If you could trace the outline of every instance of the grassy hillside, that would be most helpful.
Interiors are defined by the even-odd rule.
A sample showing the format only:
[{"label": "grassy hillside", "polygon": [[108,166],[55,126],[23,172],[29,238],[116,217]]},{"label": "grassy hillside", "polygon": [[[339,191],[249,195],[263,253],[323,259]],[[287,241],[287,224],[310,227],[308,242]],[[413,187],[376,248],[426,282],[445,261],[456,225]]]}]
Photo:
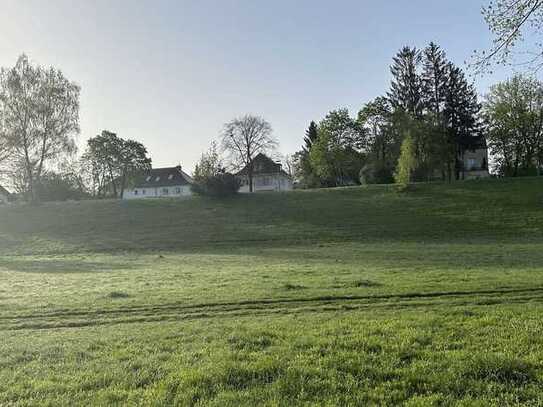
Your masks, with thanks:
[{"label": "grassy hillside", "polygon": [[163,250],[224,245],[238,247],[250,244],[263,245],[277,242],[281,245],[294,243],[344,241],[434,242],[439,241],[528,241],[543,238],[543,180],[534,178],[521,180],[496,180],[460,183],[451,185],[418,185],[409,193],[399,194],[391,187],[352,188],[241,196],[225,201],[198,199],[184,200],[110,201],[95,201],[49,204],[38,207],[18,207],[0,208],[0,244],[5,253],[51,253],[95,251],[144,250]]},{"label": "grassy hillside", "polygon": [[356,188],[242,196],[224,202],[202,199],[129,202],[81,202],[0,208],[0,388],[0,405],[180,405],[184,406],[385,405],[543,405],[543,227],[543,178],[421,185],[402,195],[387,187]]}]

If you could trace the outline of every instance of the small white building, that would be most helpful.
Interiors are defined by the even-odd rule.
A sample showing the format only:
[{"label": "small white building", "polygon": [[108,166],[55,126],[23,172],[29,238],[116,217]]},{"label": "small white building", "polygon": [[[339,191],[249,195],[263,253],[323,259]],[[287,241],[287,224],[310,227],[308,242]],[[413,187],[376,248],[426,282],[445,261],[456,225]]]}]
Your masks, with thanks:
[{"label": "small white building", "polygon": [[140,175],[134,180],[133,185],[124,192],[123,198],[129,200],[135,199],[156,198],[178,198],[192,196],[191,186],[193,182],[192,178],[182,170],[181,166],[176,167],[153,169],[145,173]]},{"label": "small white building", "polygon": [[[253,161],[253,192],[268,191],[288,191],[293,189],[293,179],[282,169],[282,165],[273,161],[272,159],[261,153],[256,156]],[[239,192],[244,193],[250,192],[249,183],[249,179],[247,167],[245,167],[235,175],[241,180],[241,186]]]},{"label": "small white building", "polygon": [[9,203],[11,194],[4,188],[1,185],[0,188],[0,205],[6,204]]},{"label": "small white building", "polygon": [[486,140],[484,136],[469,136],[461,139],[458,159],[459,165],[457,179],[473,179],[486,178],[490,176],[488,168],[488,150]]}]

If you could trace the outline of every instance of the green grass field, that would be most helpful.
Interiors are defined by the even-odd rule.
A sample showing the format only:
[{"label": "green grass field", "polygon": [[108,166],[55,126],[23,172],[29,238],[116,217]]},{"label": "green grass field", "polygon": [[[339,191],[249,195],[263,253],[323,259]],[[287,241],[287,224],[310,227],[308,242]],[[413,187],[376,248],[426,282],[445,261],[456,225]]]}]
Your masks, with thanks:
[{"label": "green grass field", "polygon": [[78,202],[0,208],[0,405],[25,405],[332,406],[397,405],[418,406],[543,405],[543,179],[468,181],[451,185],[416,185],[406,194],[382,186],[239,196],[222,202],[198,198],[182,201],[171,200]]}]

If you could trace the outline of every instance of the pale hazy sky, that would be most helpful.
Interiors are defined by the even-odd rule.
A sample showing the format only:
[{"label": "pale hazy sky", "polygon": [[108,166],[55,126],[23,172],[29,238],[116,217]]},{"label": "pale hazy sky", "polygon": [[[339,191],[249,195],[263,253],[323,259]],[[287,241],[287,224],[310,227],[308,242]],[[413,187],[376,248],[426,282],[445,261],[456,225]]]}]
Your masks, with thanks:
[{"label": "pale hazy sky", "polygon": [[[148,147],[155,166],[181,165],[190,170],[203,150],[218,136],[223,124],[232,118],[247,113],[260,114],[272,123],[282,153],[291,153],[299,149],[305,129],[311,120],[320,120],[330,109],[347,106],[354,116],[362,104],[386,92],[390,81],[389,67],[392,56],[403,45],[423,46],[432,40],[440,44],[456,64],[463,64],[474,49],[489,46],[490,37],[480,14],[482,0],[360,0],[345,1],[293,0],[196,0],[192,1],[78,0],[2,0],[0,14],[0,66],[12,66],[23,52],[36,62],[61,68],[67,77],[81,85],[81,132],[79,143],[82,148],[86,139],[105,129],[142,142]],[[479,91],[484,93],[491,82],[504,77],[503,73],[476,81]]]}]

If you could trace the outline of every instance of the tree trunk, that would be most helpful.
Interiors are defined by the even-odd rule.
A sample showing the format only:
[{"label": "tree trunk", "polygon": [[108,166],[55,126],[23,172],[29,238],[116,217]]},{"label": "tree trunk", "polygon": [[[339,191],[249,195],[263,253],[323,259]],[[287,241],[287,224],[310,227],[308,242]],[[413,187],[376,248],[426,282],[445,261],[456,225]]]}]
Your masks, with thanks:
[{"label": "tree trunk", "polygon": [[110,169],[110,179],[111,185],[113,189],[114,198],[116,198],[118,197],[116,181],[115,180],[112,172]]},{"label": "tree trunk", "polygon": [[121,201],[124,197],[124,195],[126,180],[126,174],[127,170],[126,167],[123,171],[123,173],[121,179],[121,184],[120,189],[121,187],[120,196]]}]

